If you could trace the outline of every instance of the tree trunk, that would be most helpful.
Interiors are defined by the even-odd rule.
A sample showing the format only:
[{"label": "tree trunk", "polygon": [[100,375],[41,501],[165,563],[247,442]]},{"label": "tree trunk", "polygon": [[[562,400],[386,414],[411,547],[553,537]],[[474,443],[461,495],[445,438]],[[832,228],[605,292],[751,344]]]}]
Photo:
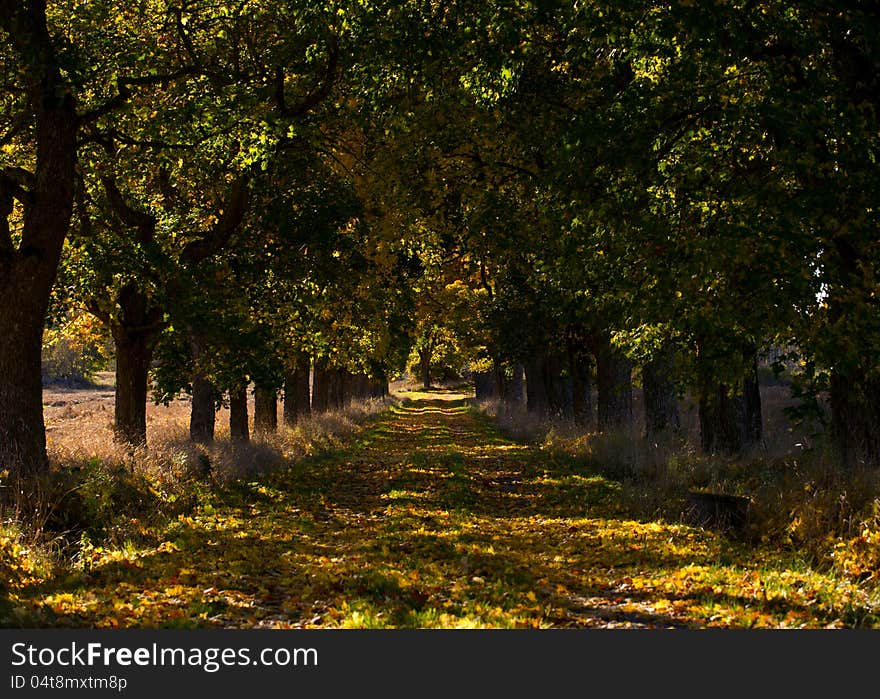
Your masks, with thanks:
[{"label": "tree trunk", "polygon": [[216,418],[216,392],[212,383],[202,375],[198,375],[193,378],[190,424],[190,437],[192,441],[202,444],[208,444],[214,441]]},{"label": "tree trunk", "polygon": [[877,266],[873,248],[841,232],[833,237],[834,255],[829,259],[831,283],[827,286],[828,326],[834,344],[823,352],[826,363],[832,366],[829,395],[831,415],[830,440],[844,468],[861,465],[880,466],[880,378],[878,371],[876,334],[878,313],[876,293],[877,285]]},{"label": "tree trunk", "polygon": [[705,386],[701,391],[699,406],[699,415],[701,446],[705,453],[714,453],[737,454],[742,450],[744,429],[740,421],[743,412],[740,407],[743,399],[742,394],[730,396],[725,385],[717,383],[711,386]]},{"label": "tree trunk", "polygon": [[312,392],[311,411],[316,414],[323,413],[329,409],[330,391],[330,371],[324,361],[315,361]]},{"label": "tree trunk", "polygon": [[339,410],[342,406],[342,373],[340,369],[334,367],[327,370],[328,392],[328,410]]},{"label": "tree trunk", "polygon": [[340,369],[338,373],[338,407],[342,409],[348,407],[352,401],[353,376],[347,369]]},{"label": "tree trunk", "polygon": [[571,377],[565,369],[565,363],[562,356],[555,352],[551,352],[544,358],[543,367],[543,374],[548,402],[549,414],[566,419],[572,419],[574,414],[573,393],[573,383]]},{"label": "tree trunk", "polygon": [[668,353],[664,352],[659,354],[649,362],[643,366],[642,371],[643,394],[645,411],[645,421],[646,437],[650,439],[663,433],[676,432],[680,429],[680,416],[674,374],[673,357]]},{"label": "tree trunk", "polygon": [[495,381],[492,371],[473,372],[475,388],[475,398],[478,400],[489,400],[495,396]]},{"label": "tree trunk", "polygon": [[418,351],[420,371],[422,380],[423,388],[426,389],[431,389],[431,381],[430,364],[432,352],[423,349]]},{"label": "tree trunk", "polygon": [[216,392],[214,386],[206,376],[201,364],[205,354],[205,341],[191,330],[190,336],[194,370],[191,392],[190,438],[194,443],[207,444],[213,442],[214,438],[216,417]]},{"label": "tree trunk", "polygon": [[830,387],[831,437],[838,456],[845,467],[853,467],[862,462],[874,466],[880,464],[880,379],[867,380],[862,371],[853,371],[847,372],[837,371],[832,373]]},{"label": "tree trunk", "polygon": [[357,376],[357,398],[362,401],[367,400],[370,396],[370,378],[367,374],[363,373]]},{"label": "tree trunk", "polygon": [[731,391],[729,386],[704,378],[700,398],[699,411],[701,446],[706,453],[722,453],[734,455],[749,447],[759,443],[762,438],[762,418],[756,359],[752,364],[746,377],[740,382],[735,391]]},{"label": "tree trunk", "polygon": [[492,377],[492,389],[499,400],[507,403],[508,399],[509,383],[506,368],[503,362],[498,359],[494,359],[491,373]]},{"label": "tree trunk", "polygon": [[631,362],[605,338],[597,353],[597,380],[598,398],[597,421],[599,431],[609,431],[627,429],[633,425],[633,405],[631,376],[632,368]]},{"label": "tree trunk", "polygon": [[583,347],[570,343],[569,350],[569,362],[572,390],[572,407],[575,424],[585,428],[591,426],[593,421],[591,378],[591,366],[590,357]]},{"label": "tree trunk", "polygon": [[259,386],[255,388],[254,415],[254,430],[255,434],[267,435],[277,432],[278,421],[277,420],[277,391],[273,388],[261,387]]},{"label": "tree trunk", "polygon": [[9,470],[9,477],[13,482],[20,476],[27,476],[46,472],[48,468],[43,411],[41,373],[41,345],[44,311],[40,300],[29,297],[15,288],[11,293],[6,285],[0,294],[0,396],[0,465]]},{"label": "tree trunk", "polygon": [[331,410],[337,410],[342,407],[343,375],[341,370],[335,367],[330,373],[330,406]]},{"label": "tree trunk", "polygon": [[[11,481],[49,471],[42,408],[41,351],[43,326],[64,240],[69,227],[75,192],[75,171],[79,122],[74,94],[60,70],[53,39],[47,30],[45,3],[7,3],[0,17],[0,23],[17,57],[16,63],[22,72],[26,94],[22,96],[32,111],[26,124],[35,145],[33,171],[25,183],[18,183],[4,173],[0,177],[0,378],[0,469],[7,470]],[[19,241],[14,241],[9,226],[14,196],[25,200]]]},{"label": "tree trunk", "polygon": [[351,402],[360,401],[366,397],[365,389],[366,383],[366,377],[362,374],[350,374],[350,383],[351,381],[350,394]]},{"label": "tree trunk", "polygon": [[284,405],[283,414],[285,424],[292,426],[302,417],[309,415],[311,410],[310,405],[310,389],[309,385],[310,359],[307,354],[298,354],[292,371],[288,374],[285,380]]},{"label": "tree trunk", "polygon": [[528,412],[534,414],[543,416],[548,413],[548,400],[544,375],[543,362],[539,354],[531,358],[525,365],[525,370],[526,390],[527,398],[526,403]]},{"label": "tree trunk", "polygon": [[505,399],[511,403],[517,405],[522,405],[525,400],[525,383],[524,368],[522,364],[515,364],[513,367],[513,373],[511,378],[506,387]]},{"label": "tree trunk", "polygon": [[763,420],[759,381],[758,376],[757,356],[753,352],[751,365],[746,376],[743,381],[743,401],[742,408],[743,412],[742,421],[744,428],[743,443],[746,447],[760,444],[763,438]]},{"label": "tree trunk", "polygon": [[114,324],[113,333],[116,352],[116,374],[114,428],[114,434],[117,441],[135,446],[145,445],[147,440],[146,425],[146,410],[148,387],[148,378],[153,346],[154,334],[132,331],[123,325]]},{"label": "tree trunk", "polygon": [[120,310],[116,317],[97,311],[98,318],[109,324],[116,348],[116,373],[114,435],[118,441],[136,446],[146,445],[146,407],[148,391],[148,375],[154,347],[162,330],[166,327],[163,310],[151,305],[149,298],[132,282],[120,289],[116,302]]},{"label": "tree trunk", "polygon": [[389,392],[388,388],[388,384],[386,380],[382,378],[375,378],[371,380],[370,387],[370,397],[378,399],[387,396]]},{"label": "tree trunk", "polygon": [[242,443],[248,443],[250,438],[249,432],[247,398],[247,385],[243,383],[229,390],[229,407],[230,411],[229,418],[230,437],[233,442]]}]

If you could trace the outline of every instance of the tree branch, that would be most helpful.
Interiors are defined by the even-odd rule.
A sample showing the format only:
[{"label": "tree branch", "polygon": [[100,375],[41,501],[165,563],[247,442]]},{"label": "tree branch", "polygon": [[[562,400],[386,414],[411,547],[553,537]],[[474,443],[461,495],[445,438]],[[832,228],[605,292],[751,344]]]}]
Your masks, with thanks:
[{"label": "tree branch", "polygon": [[116,145],[112,135],[105,131],[100,130],[92,125],[81,130],[81,134],[79,144],[93,143],[99,146],[108,154],[112,156],[116,151]]},{"label": "tree branch", "polygon": [[212,229],[186,245],[181,253],[181,260],[187,264],[195,264],[217,253],[225,247],[244,218],[250,202],[250,193],[248,176],[240,175],[232,184],[221,216]]},{"label": "tree branch", "polygon": [[[19,134],[25,130],[28,124],[28,116],[26,112],[23,113],[13,120],[5,134],[0,139],[0,145],[4,145],[9,143]],[[8,85],[4,86],[7,91],[11,91]]]},{"label": "tree branch", "polygon": [[22,204],[27,206],[31,204],[31,196],[30,191],[33,189],[35,182],[34,174],[29,171],[19,167],[8,167],[0,171],[0,182],[4,188],[10,195],[19,200]]},{"label": "tree branch", "polygon": [[85,301],[86,310],[94,316],[100,321],[110,328],[112,324],[111,314],[101,308],[96,299],[90,298]]},{"label": "tree branch", "polygon": [[160,85],[164,87],[177,80],[202,74],[202,70],[189,66],[170,73],[132,77],[118,77],[116,83],[117,93],[103,104],[78,116],[81,124],[86,124],[92,122],[122,106],[131,97],[133,88]]},{"label": "tree branch", "polygon": [[32,184],[33,175],[27,171],[20,168],[6,168],[0,172],[0,277],[4,276],[15,252],[10,226],[9,219],[14,209],[14,200],[18,199],[26,207],[30,206],[31,194],[22,187],[23,183]]},{"label": "tree branch", "polygon": [[89,214],[88,205],[89,200],[83,176],[78,173],[76,184],[75,203],[80,224],[80,234],[85,238],[90,238],[93,233],[92,221]]},{"label": "tree branch", "polygon": [[275,98],[278,109],[282,117],[289,118],[301,117],[311,111],[329,95],[336,78],[339,59],[339,48],[338,41],[335,35],[331,35],[327,41],[328,55],[328,60],[323,76],[317,80],[315,84],[306,96],[296,105],[288,106],[286,102],[284,73],[284,69],[281,65],[276,68],[275,83]]},{"label": "tree branch", "polygon": [[127,203],[117,186],[114,178],[102,175],[101,180],[106,191],[110,205],[116,215],[124,225],[137,229],[139,243],[146,244],[153,241],[157,220],[154,216],[134,208]]},{"label": "tree branch", "polygon": [[172,182],[171,177],[166,164],[160,162],[158,173],[156,177],[156,182],[163,199],[164,206],[167,208],[176,203],[181,201],[180,194]]},{"label": "tree branch", "polygon": [[2,175],[3,179],[11,182],[22,188],[32,188],[34,184],[34,175],[29,171],[20,167],[7,167],[2,170]]},{"label": "tree branch", "polygon": [[183,7],[176,9],[175,13],[176,27],[179,36],[187,53],[192,61],[198,62],[198,56],[195,48],[189,35],[186,31],[183,19]]},{"label": "tree branch", "polygon": [[4,261],[14,252],[9,223],[9,217],[13,211],[14,201],[13,187],[10,182],[0,179],[0,262]]}]

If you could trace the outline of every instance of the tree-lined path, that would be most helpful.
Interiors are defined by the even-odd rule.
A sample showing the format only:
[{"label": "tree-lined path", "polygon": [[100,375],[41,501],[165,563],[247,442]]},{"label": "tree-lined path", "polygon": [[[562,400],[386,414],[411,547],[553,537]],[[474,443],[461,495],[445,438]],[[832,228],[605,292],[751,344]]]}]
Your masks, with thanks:
[{"label": "tree-lined path", "polygon": [[870,605],[857,588],[843,589],[828,578],[706,531],[664,521],[635,521],[622,507],[620,483],[584,471],[542,449],[507,439],[458,392],[417,393],[373,419],[347,448],[318,455],[258,481],[238,483],[160,531],[144,532],[151,545],[130,544],[115,550],[85,549],[82,571],[60,580],[37,581],[17,592],[18,619],[28,625],[78,626],[369,627],[549,627],[818,626],[860,623]]}]

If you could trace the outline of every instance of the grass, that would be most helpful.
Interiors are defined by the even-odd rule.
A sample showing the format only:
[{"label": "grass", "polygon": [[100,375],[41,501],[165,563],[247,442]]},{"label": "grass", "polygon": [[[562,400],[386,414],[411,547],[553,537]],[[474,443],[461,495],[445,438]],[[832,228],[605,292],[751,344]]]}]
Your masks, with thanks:
[{"label": "grass", "polygon": [[269,473],[231,478],[206,489],[190,507],[173,516],[142,523],[137,537],[86,541],[73,565],[20,577],[10,590],[3,625],[74,627],[400,628],[719,627],[758,628],[877,627],[880,598],[871,581],[840,566],[820,568],[797,550],[771,542],[734,540],[634,506],[632,480],[606,472],[557,449],[504,437],[489,416],[477,412],[460,393],[435,391],[404,393],[402,401],[344,434],[292,459],[282,455]]}]

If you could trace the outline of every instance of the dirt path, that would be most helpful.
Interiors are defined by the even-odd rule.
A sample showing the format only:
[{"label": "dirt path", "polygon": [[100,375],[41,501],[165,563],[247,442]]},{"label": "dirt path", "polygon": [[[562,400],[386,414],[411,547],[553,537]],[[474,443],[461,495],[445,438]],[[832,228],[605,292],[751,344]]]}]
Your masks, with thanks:
[{"label": "dirt path", "polygon": [[[80,573],[22,591],[19,602],[30,610],[27,623],[61,626],[382,627],[589,627],[824,626],[842,619],[841,597],[823,601],[824,588],[834,583],[813,572],[738,547],[710,533],[677,524],[633,521],[621,509],[618,483],[579,472],[541,449],[505,440],[486,418],[473,412],[461,394],[437,392],[395,407],[364,429],[357,442],[343,452],[325,454],[255,483],[242,483],[156,534],[153,546],[91,551]],[[853,590],[846,602],[850,611],[865,602]]]}]

